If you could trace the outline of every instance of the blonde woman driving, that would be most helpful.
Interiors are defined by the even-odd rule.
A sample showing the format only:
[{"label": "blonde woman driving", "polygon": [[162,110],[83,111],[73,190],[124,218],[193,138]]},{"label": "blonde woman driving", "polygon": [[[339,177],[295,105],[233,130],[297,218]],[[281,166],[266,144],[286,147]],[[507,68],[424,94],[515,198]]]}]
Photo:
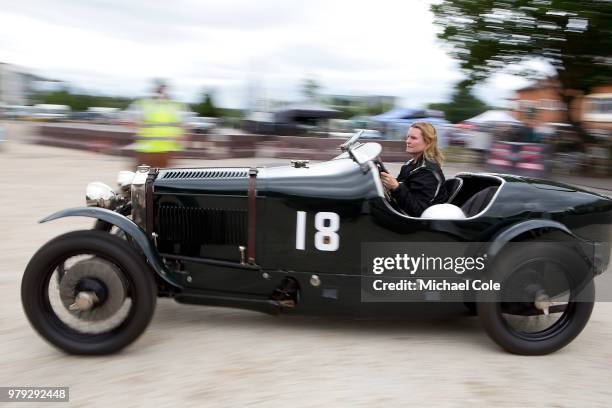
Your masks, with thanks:
[{"label": "blonde woman driving", "polygon": [[426,122],[415,122],[408,130],[406,141],[406,151],[411,158],[401,169],[397,179],[385,172],[380,172],[383,185],[387,188],[400,209],[408,216],[419,217],[427,207],[435,204],[444,203],[447,198],[447,192],[443,185],[445,178],[440,166],[443,161],[443,157],[439,149],[437,133],[434,126]]}]

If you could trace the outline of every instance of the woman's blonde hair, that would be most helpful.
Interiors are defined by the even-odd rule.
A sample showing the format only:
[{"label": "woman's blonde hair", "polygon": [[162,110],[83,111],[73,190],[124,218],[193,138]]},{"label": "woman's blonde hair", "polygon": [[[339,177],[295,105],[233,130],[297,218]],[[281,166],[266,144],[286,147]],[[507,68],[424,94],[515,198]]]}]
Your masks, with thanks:
[{"label": "woman's blonde hair", "polygon": [[424,140],[426,142],[427,146],[423,153],[424,157],[429,160],[434,161],[442,166],[444,159],[443,155],[438,146],[438,139],[437,132],[434,126],[427,122],[415,122],[410,126],[420,130]]}]

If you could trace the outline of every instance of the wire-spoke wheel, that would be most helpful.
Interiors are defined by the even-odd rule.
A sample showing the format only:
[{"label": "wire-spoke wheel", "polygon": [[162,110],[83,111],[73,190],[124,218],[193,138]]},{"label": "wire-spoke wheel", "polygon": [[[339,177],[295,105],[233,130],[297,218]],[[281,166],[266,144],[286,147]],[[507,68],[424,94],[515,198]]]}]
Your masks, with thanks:
[{"label": "wire-spoke wheel", "polygon": [[515,246],[506,251],[497,262],[492,274],[495,280],[501,284],[501,293],[497,295],[496,302],[492,297],[478,303],[479,318],[490,337],[503,348],[512,353],[527,355],[539,355],[551,353],[569,344],[585,327],[590,317],[594,303],[594,286],[588,265],[578,252],[565,245],[555,247],[555,243],[533,241],[525,245]]},{"label": "wire-spoke wheel", "polygon": [[106,354],[118,351],[132,342],[143,332],[152,318],[156,301],[156,287],[151,271],[136,252],[120,238],[99,230],[69,232],[46,243],[31,259],[24,274],[21,291],[23,307],[32,326],[49,342],[68,353],[77,354]]}]

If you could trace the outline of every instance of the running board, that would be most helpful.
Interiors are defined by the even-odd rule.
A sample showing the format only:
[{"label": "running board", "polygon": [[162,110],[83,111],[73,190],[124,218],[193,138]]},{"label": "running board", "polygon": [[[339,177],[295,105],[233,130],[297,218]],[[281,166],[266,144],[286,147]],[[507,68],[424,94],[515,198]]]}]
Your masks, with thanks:
[{"label": "running board", "polygon": [[191,291],[176,294],[174,298],[178,303],[193,304],[244,309],[262,312],[268,314],[277,314],[284,310],[291,309],[280,302],[261,296],[245,296],[229,295],[199,291]]}]

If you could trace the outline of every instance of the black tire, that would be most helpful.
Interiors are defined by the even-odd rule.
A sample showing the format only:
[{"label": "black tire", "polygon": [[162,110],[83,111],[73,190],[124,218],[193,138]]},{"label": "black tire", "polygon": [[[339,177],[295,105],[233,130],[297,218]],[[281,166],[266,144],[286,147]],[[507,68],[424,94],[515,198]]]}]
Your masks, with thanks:
[{"label": "black tire", "polygon": [[[100,219],[96,219],[94,223],[94,228],[92,229],[110,232],[113,229],[114,225],[106,221]],[[125,205],[121,208],[114,211],[116,211],[120,214],[127,217],[130,217],[131,211],[131,204],[127,205]]]},{"label": "black tire", "polygon": [[478,316],[478,306],[476,302],[470,302],[466,301],[463,303],[468,312],[469,316]]},{"label": "black tire", "polygon": [[94,224],[93,230],[103,231],[111,234],[120,238],[129,241],[130,245],[134,245],[132,237],[130,235],[126,234],[124,230],[115,225],[103,220],[97,219]]},{"label": "black tire", "polygon": [[[150,269],[136,252],[129,246],[125,246],[125,241],[104,231],[90,230],[70,232],[52,240],[39,249],[27,265],[22,281],[21,292],[22,302],[26,316],[35,330],[47,341],[67,353],[85,355],[102,355],[116,352],[129,345],[141,335],[150,322],[156,305],[156,285]],[[80,254],[87,254],[96,256],[115,265],[121,273],[129,288],[130,308],[125,319],[118,326],[107,332],[97,333],[83,333],[69,326],[58,317],[49,301],[49,282],[55,268],[69,258]]]},{"label": "black tire", "polygon": [[583,258],[575,250],[568,250],[568,246],[562,245],[557,249],[553,248],[554,243],[548,242],[529,241],[526,245],[514,246],[504,252],[495,263],[491,276],[498,282],[503,282],[509,279],[526,264],[535,260],[562,265],[561,269],[565,271],[564,278],[568,284],[567,301],[560,312],[556,313],[559,317],[551,326],[541,331],[527,332],[522,332],[512,327],[504,316],[508,309],[525,303],[513,302],[493,302],[489,299],[478,303],[478,312],[479,318],[486,332],[494,341],[508,352],[521,355],[545,355],[556,351],[568,345],[585,327],[593,310],[595,293],[593,281],[589,276],[589,267]]},{"label": "black tire", "polygon": [[[125,232],[112,224],[106,221],[100,219],[96,219],[93,229],[110,233],[121,238],[126,238],[132,245],[131,239],[128,235],[124,233]],[[62,279],[65,272],[63,266],[59,272],[58,281]]]}]

